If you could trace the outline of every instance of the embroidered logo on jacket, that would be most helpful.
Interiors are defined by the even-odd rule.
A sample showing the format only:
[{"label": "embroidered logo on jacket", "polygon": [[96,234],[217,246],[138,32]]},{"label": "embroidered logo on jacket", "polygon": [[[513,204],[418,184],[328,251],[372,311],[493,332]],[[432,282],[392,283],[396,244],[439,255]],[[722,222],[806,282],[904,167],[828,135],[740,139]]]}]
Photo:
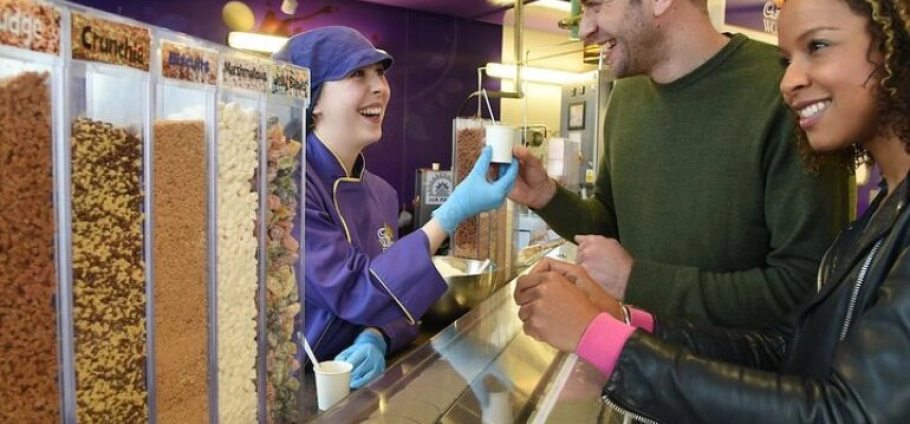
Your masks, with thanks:
[{"label": "embroidered logo on jacket", "polygon": [[386,224],[376,232],[381,246],[383,251],[385,251],[393,244],[394,240],[393,241],[394,234],[393,229],[387,224]]}]

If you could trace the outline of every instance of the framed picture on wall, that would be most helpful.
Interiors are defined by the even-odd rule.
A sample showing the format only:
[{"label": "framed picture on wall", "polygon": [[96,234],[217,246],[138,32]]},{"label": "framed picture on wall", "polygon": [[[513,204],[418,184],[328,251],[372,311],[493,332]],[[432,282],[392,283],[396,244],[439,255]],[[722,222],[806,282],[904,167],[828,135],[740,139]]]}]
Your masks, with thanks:
[{"label": "framed picture on wall", "polygon": [[583,130],[585,127],[585,102],[577,102],[569,105],[568,110],[568,130]]}]

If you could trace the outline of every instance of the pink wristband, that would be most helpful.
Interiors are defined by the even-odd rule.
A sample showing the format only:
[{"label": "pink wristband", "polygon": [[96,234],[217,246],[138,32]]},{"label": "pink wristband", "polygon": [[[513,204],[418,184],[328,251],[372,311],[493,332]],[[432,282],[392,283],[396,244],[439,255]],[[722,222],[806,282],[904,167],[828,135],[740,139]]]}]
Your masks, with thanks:
[{"label": "pink wristband", "polygon": [[653,333],[654,329],[654,319],[653,315],[646,311],[635,308],[630,306],[629,308],[630,312],[631,324],[635,327],[643,330],[649,333]]},{"label": "pink wristband", "polygon": [[635,327],[625,324],[606,313],[601,313],[589,324],[576,349],[578,356],[590,363],[607,376],[611,375],[619,356],[626,341],[635,332]]}]

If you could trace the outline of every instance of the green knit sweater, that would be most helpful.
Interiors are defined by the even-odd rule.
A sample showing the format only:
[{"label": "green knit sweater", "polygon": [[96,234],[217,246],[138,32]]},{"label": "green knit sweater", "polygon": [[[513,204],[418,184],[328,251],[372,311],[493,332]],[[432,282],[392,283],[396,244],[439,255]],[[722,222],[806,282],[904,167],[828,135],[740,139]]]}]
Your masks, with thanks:
[{"label": "green knit sweater", "polygon": [[569,240],[576,234],[597,234],[617,238],[635,259],[624,301],[658,314],[685,316],[703,322],[729,326],[750,326],[778,322],[816,290],[816,273],[822,254],[851,216],[852,187],[847,172],[829,167],[814,176],[802,167],[796,149],[792,116],[782,103],[778,86],[782,73],[775,48],[736,34],[716,56],[689,74],[669,84],[658,84],[646,77],[623,78],[615,84],[605,120],[604,156],[596,184],[595,197],[584,201],[562,187],[546,206],[537,212],[561,235]]}]

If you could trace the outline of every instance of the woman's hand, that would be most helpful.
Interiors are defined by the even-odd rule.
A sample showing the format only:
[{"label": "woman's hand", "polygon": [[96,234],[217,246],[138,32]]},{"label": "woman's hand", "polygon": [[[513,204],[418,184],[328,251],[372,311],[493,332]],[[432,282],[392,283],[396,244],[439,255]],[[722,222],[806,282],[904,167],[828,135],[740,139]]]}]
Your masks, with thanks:
[{"label": "woman's hand", "polygon": [[459,223],[466,219],[485,211],[497,208],[503,203],[515,183],[519,168],[517,160],[513,159],[512,164],[500,165],[500,178],[493,182],[487,181],[487,174],[490,168],[492,156],[492,148],[488,145],[483,150],[469,175],[458,185],[446,201],[433,212],[433,216],[448,234],[452,234]]},{"label": "woman's hand", "polygon": [[369,328],[361,332],[351,345],[333,359],[346,362],[353,364],[350,386],[353,389],[359,389],[381,374],[384,370],[385,366],[385,356],[387,345],[381,333],[377,330]]},{"label": "woman's hand", "polygon": [[546,342],[563,351],[574,352],[588,326],[600,312],[607,312],[621,320],[622,316],[621,304],[606,294],[579,266],[549,259],[544,259],[528,274],[519,278],[514,295],[516,303],[520,306],[519,317],[524,323],[524,331],[530,336]]}]

